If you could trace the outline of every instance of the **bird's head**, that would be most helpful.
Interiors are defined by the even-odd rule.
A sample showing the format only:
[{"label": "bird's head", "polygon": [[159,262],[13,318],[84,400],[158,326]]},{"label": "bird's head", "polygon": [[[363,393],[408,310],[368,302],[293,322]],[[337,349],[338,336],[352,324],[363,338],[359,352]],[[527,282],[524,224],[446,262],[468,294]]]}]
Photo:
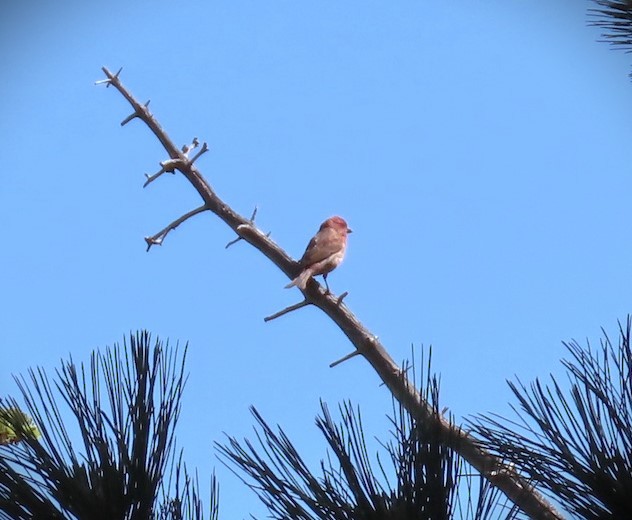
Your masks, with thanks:
[{"label": "bird's head", "polygon": [[342,217],[338,216],[333,216],[326,220],[321,226],[321,230],[328,227],[344,233],[351,233],[352,231],[348,226],[346,221]]}]

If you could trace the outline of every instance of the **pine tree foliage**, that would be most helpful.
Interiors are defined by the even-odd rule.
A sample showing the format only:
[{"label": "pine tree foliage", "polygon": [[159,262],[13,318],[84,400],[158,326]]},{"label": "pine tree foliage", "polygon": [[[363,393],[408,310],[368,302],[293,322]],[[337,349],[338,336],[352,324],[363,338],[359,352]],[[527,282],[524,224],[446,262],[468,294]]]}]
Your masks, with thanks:
[{"label": "pine tree foliage", "polygon": [[[41,438],[27,437],[23,442],[0,447],[0,518],[16,520],[26,519],[131,520],[174,520],[203,518],[196,480],[190,477],[175,448],[175,427],[178,419],[185,380],[184,367],[186,348],[183,355],[158,340],[153,344],[147,331],[130,336],[130,341],[92,354],[89,366],[77,365],[71,360],[62,364],[52,380],[42,369],[29,370],[28,377],[15,378],[28,412],[41,434]],[[216,519],[216,487],[214,483],[211,509]],[[17,408],[17,400],[7,400],[8,406]]]},{"label": "pine tree foliage", "polygon": [[603,41],[609,43],[615,48],[621,49],[627,52],[632,51],[632,0],[592,0],[599,7],[589,9],[590,24],[601,29]]},{"label": "pine tree foliage", "polygon": [[[319,476],[313,474],[283,430],[270,427],[256,410],[252,409],[256,422],[256,442],[228,437],[227,444],[217,444],[220,456],[259,497],[268,509],[271,518],[302,520],[398,520],[486,519],[499,518],[506,519],[519,518],[515,508],[508,507],[506,499],[485,480],[467,473],[471,470],[454,451],[447,448],[435,427],[416,423],[404,408],[394,403],[391,434],[388,441],[380,444],[384,450],[374,458],[369,456],[360,411],[347,402],[339,407],[341,423],[335,422],[326,404],[321,403],[321,414],[315,422],[325,438],[330,451],[321,463]],[[437,378],[428,376],[423,393],[439,414],[439,386]]]},{"label": "pine tree foliage", "polygon": [[592,0],[599,7],[590,9],[589,10],[592,25],[599,27],[604,31],[603,38],[608,42],[627,51],[632,50],[632,1],[628,0]]},{"label": "pine tree foliage", "polygon": [[518,420],[511,420],[496,416],[483,416],[476,421],[475,429],[485,440],[486,447],[500,455],[526,473],[576,518],[595,519],[617,519],[632,518],[632,373],[631,320],[629,316],[626,326],[619,325],[619,341],[615,347],[605,332],[598,348],[594,348],[588,343],[584,348],[574,341],[565,344],[570,354],[570,359],[563,362],[570,381],[570,388],[551,377],[550,385],[537,380],[528,387],[520,382],[509,384],[520,406],[515,408]]},{"label": "pine tree foliage", "polygon": [[2,407],[2,401],[0,398],[0,445],[22,442],[25,438],[39,438],[40,434],[30,417],[16,407]]}]

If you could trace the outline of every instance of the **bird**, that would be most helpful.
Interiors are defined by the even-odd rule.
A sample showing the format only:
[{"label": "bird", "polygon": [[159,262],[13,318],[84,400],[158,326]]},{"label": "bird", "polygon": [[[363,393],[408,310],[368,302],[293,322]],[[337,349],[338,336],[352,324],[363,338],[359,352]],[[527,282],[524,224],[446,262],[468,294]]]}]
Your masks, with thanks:
[{"label": "bird", "polygon": [[299,275],[284,287],[289,288],[295,286],[304,291],[308,280],[313,276],[322,275],[329,293],[327,275],[341,263],[345,255],[348,234],[352,232],[343,218],[339,216],[333,216],[324,221],[316,234],[310,241],[299,263],[302,269]]}]

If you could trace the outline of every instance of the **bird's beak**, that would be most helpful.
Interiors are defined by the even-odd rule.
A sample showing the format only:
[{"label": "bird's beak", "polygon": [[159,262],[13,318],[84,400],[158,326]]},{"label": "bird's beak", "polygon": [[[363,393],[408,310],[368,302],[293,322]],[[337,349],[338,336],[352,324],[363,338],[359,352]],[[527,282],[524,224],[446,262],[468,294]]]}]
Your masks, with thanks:
[{"label": "bird's beak", "polygon": [[352,229],[348,228],[347,229],[347,233],[351,233],[354,231]]}]

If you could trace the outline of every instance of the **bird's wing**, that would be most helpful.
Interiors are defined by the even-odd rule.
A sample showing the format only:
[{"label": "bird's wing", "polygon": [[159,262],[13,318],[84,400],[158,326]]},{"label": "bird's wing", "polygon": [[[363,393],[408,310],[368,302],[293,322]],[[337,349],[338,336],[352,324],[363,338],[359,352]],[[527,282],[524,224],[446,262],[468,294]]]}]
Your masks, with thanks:
[{"label": "bird's wing", "polygon": [[310,241],[299,263],[305,267],[319,262],[340,251],[342,246],[341,242],[341,238],[337,231],[331,228],[326,228],[319,231]]}]

